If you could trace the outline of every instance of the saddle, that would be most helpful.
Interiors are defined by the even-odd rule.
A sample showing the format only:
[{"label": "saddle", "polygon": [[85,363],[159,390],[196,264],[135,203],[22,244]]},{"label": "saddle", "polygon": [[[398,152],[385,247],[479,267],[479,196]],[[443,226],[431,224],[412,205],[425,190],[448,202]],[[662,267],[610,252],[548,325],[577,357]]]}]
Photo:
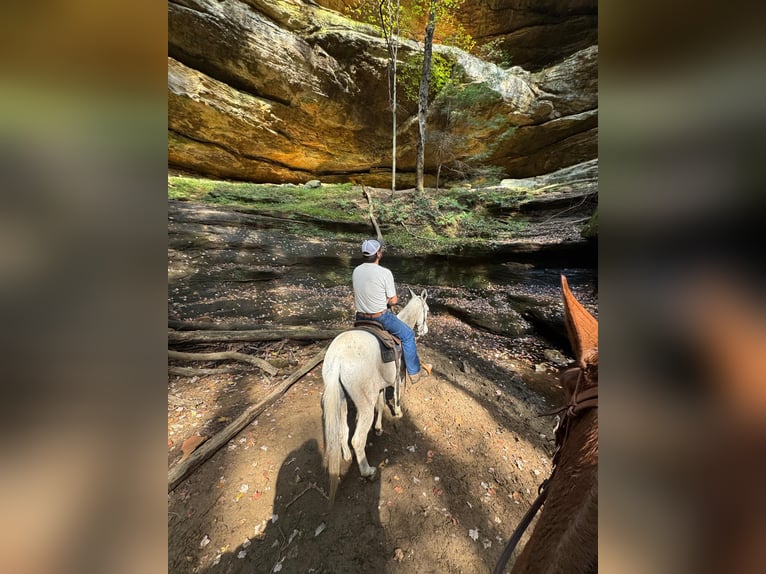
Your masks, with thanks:
[{"label": "saddle", "polygon": [[381,359],[384,363],[396,361],[397,365],[400,363],[401,353],[401,343],[400,339],[396,337],[386,330],[377,322],[370,320],[358,320],[354,322],[354,329],[364,330],[376,336],[379,342],[381,354]]}]

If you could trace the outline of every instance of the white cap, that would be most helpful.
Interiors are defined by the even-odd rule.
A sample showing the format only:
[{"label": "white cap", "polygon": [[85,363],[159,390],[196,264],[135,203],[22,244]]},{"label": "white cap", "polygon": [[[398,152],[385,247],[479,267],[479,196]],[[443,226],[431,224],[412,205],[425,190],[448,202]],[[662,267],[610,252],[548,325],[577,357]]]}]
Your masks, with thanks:
[{"label": "white cap", "polygon": [[375,254],[380,250],[381,244],[376,240],[372,239],[368,239],[363,242],[362,247],[362,252],[364,256],[370,256]]}]

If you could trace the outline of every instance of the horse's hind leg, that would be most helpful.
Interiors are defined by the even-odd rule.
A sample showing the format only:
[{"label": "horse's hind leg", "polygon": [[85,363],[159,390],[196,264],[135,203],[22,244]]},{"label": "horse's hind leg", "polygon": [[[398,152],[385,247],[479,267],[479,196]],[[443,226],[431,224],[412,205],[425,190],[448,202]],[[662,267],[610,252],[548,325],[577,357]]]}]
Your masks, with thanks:
[{"label": "horse's hind leg", "polygon": [[402,416],[402,411],[400,402],[401,398],[401,379],[397,376],[394,386],[393,401],[394,399],[394,415],[397,419]]},{"label": "horse's hind leg", "polygon": [[375,425],[375,431],[377,436],[382,436],[382,420],[383,410],[386,406],[385,399],[385,390],[382,390],[378,395],[376,410]]},{"label": "horse's hind leg", "polygon": [[342,455],[344,460],[349,461],[353,458],[348,444],[349,438],[348,415],[348,404],[346,398],[344,397],[341,403],[341,441]]},{"label": "horse's hind leg", "polygon": [[362,476],[374,480],[376,473],[376,469],[368,464],[365,451],[367,436],[373,421],[374,415],[374,411],[373,404],[366,404],[362,406],[357,405],[357,417],[356,428],[351,442],[356,455],[360,472]]}]

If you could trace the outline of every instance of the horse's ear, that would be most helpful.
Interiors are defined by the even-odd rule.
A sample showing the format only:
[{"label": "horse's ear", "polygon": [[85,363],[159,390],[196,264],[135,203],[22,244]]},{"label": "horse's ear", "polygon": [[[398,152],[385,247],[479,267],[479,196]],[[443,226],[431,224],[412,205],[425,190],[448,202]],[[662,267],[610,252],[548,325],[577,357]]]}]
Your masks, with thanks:
[{"label": "horse's ear", "polygon": [[411,288],[408,288],[409,291],[412,299],[416,298],[417,297],[416,295]]},{"label": "horse's ear", "polygon": [[424,302],[427,298],[427,291],[424,289],[421,294],[420,296]]},{"label": "horse's ear", "polygon": [[577,301],[569,288],[566,277],[561,274],[561,280],[564,304],[566,329],[578,364],[582,367],[598,352],[598,323],[594,316],[581,304]]}]

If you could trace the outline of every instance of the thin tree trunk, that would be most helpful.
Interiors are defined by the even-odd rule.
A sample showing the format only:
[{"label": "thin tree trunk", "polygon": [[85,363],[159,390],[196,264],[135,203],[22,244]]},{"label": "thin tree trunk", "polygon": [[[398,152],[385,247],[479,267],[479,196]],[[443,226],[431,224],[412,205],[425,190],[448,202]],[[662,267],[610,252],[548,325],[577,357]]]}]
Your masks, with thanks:
[{"label": "thin tree trunk", "polygon": [[[392,91],[392,158],[392,183],[391,185],[392,197],[396,190],[396,165],[397,143],[397,120],[396,116],[397,112],[397,99],[396,76],[397,72],[396,67],[396,56],[394,55],[393,60],[393,78],[392,82],[393,86]],[[393,53],[396,54],[396,49]]]},{"label": "thin tree trunk", "polygon": [[431,66],[432,48],[435,23],[435,13],[437,1],[433,0],[430,8],[428,21],[425,32],[424,47],[424,58],[422,72],[419,89],[418,104],[418,115],[419,137],[417,145],[416,178],[416,189],[420,194],[424,191],[425,146],[426,132],[426,123],[428,104],[428,96],[431,71]]},{"label": "thin tree trunk", "polygon": [[[392,112],[392,182],[391,186],[392,198],[396,190],[396,165],[397,143],[397,86],[398,38],[400,31],[399,24],[400,0],[396,0],[395,5],[392,5],[392,0],[381,0],[379,7],[380,22],[385,36],[389,53],[389,74],[388,78],[389,96]],[[382,12],[385,3],[388,19]],[[387,31],[387,25],[391,27]]]},{"label": "thin tree trunk", "polygon": [[310,371],[323,360],[326,350],[324,349],[310,360],[259,403],[250,407],[240,416],[218,433],[206,441],[185,460],[174,465],[168,472],[168,492],[172,491],[189,475],[243,429],[276,400],[281,396],[297,381]]}]

